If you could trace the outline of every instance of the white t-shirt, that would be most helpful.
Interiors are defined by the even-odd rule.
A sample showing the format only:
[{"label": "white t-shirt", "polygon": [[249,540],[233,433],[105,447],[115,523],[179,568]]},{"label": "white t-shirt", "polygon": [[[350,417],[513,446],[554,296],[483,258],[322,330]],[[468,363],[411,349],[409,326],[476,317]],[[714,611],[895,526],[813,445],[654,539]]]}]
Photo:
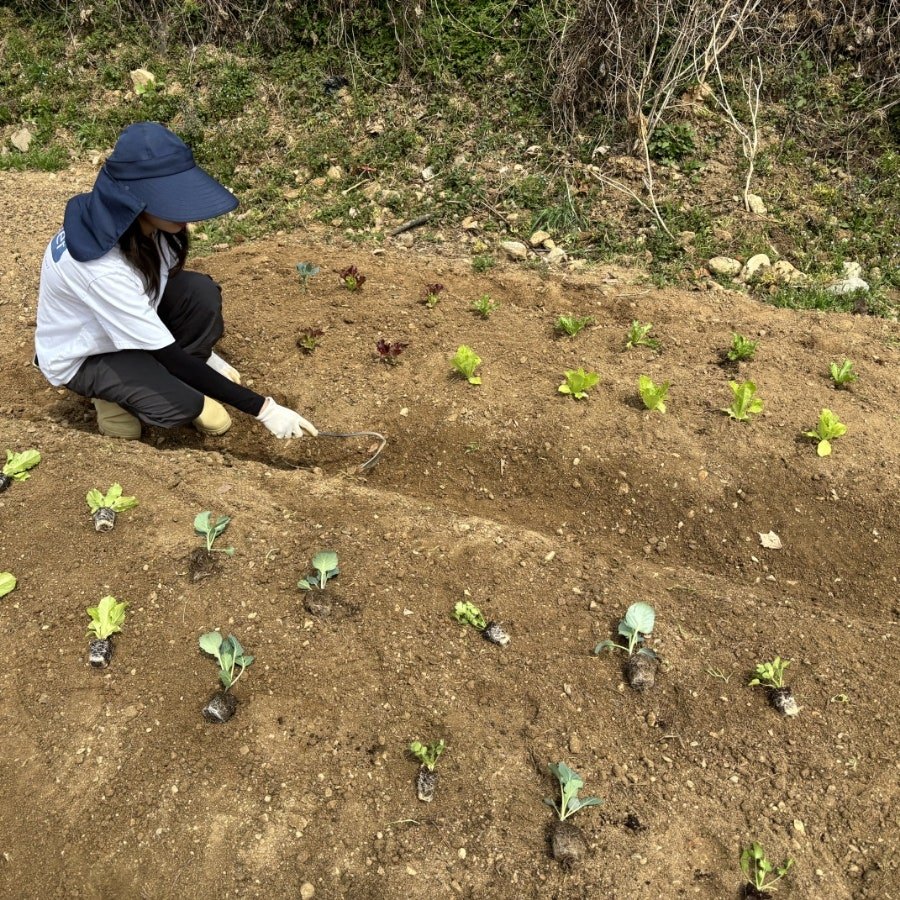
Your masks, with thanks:
[{"label": "white t-shirt", "polygon": [[[35,348],[41,371],[53,386],[65,385],[73,378],[88,356],[128,349],[157,350],[174,342],[174,337],[160,319],[138,273],[126,259],[117,245],[97,260],[78,262],[67,251],[63,229],[51,241],[44,254],[41,271],[35,340]],[[160,297],[167,284],[169,268],[174,262],[174,254],[165,242],[157,241],[161,251]]]}]

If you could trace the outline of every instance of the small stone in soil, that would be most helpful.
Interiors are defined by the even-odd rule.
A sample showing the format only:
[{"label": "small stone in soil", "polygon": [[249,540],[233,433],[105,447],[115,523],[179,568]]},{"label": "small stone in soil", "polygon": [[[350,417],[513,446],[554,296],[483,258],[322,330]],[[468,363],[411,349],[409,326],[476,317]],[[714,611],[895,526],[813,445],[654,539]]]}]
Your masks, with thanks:
[{"label": "small stone in soil", "polygon": [[433,800],[438,779],[438,773],[421,766],[417,774],[416,783],[417,795],[419,800],[425,802],[430,802]]},{"label": "small stone in soil", "polygon": [[581,830],[576,826],[568,822],[558,820],[552,825],[551,836],[551,846],[554,859],[566,869],[571,869],[582,859],[586,852],[587,846]]},{"label": "small stone in soil", "polygon": [[642,691],[654,686],[658,662],[657,658],[638,652],[629,658],[626,669],[627,678],[630,685],[635,690]]},{"label": "small stone in soil", "polygon": [[230,720],[236,711],[237,705],[237,699],[230,693],[223,691],[217,691],[210,698],[208,702],[202,711],[204,718],[208,721],[215,724],[221,724]]}]

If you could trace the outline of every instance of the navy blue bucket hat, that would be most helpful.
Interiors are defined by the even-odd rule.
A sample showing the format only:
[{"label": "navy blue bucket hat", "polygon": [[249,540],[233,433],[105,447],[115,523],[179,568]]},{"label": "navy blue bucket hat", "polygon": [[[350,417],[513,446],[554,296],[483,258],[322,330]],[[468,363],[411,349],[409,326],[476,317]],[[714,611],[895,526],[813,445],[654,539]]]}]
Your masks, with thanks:
[{"label": "navy blue bucket hat", "polygon": [[239,202],[227,189],[196,165],[191,149],[173,133],[158,123],[142,122],[127,127],[121,134],[112,153],[103,166],[90,193],[78,195],[67,203],[64,220],[67,247],[73,258],[82,262],[98,258],[110,250],[141,212],[174,222],[195,222],[217,217],[235,209]]}]

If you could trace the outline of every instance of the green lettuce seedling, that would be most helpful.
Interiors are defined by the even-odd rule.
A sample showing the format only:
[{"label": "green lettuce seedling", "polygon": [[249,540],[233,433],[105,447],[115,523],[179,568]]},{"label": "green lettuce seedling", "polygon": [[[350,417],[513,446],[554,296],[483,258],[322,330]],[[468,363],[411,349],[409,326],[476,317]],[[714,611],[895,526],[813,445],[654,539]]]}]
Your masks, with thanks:
[{"label": "green lettuce seedling", "polygon": [[554,328],[557,333],[572,336],[576,335],[587,326],[593,324],[594,320],[592,316],[561,315],[555,321]]},{"label": "green lettuce seedling", "polygon": [[630,349],[639,346],[645,346],[654,350],[659,349],[660,345],[658,340],[649,336],[649,333],[653,327],[652,323],[643,323],[633,320],[627,334],[626,349]]},{"label": "green lettuce seedling", "polygon": [[470,309],[478,314],[484,319],[488,319],[492,312],[496,311],[499,307],[500,303],[492,299],[489,295],[485,294],[470,304]]},{"label": "green lettuce seedling", "polygon": [[545,798],[544,802],[555,810],[560,821],[564,821],[578,811],[584,808],[602,805],[602,800],[593,797],[579,798],[578,793],[584,786],[584,779],[562,762],[556,764],[548,764],[549,771],[558,779],[560,787],[560,796],[558,800],[551,798]]},{"label": "green lettuce seedling", "polygon": [[218,516],[213,520],[209,511],[203,511],[196,516],[194,522],[195,532],[205,537],[207,553],[221,552],[230,556],[234,556],[234,547],[222,549],[213,547],[215,541],[225,530],[232,519],[228,516]]},{"label": "green lettuce seedling", "polygon": [[[238,639],[232,635],[225,638],[217,631],[202,634],[199,640],[200,649],[214,657],[219,665],[219,678],[226,692],[234,685],[244,672],[254,662],[254,657],[245,653]],[[240,668],[238,675],[234,674],[236,666]]]},{"label": "green lettuce seedling", "polygon": [[29,470],[39,464],[41,460],[41,454],[36,450],[28,450],[18,453],[7,449],[6,453],[7,459],[0,474],[0,493],[6,490],[12,481],[24,481],[30,477]]},{"label": "green lettuce seedling", "polygon": [[639,376],[638,389],[642,400],[646,408],[651,411],[656,410],[662,413],[666,413],[666,406],[665,401],[670,384],[669,380],[658,386],[646,375]]},{"label": "green lettuce seedling", "polygon": [[775,689],[782,689],[784,686],[784,673],[786,668],[790,665],[790,661],[786,660],[782,660],[778,655],[772,661],[757,664],[755,670],[755,677],[749,682],[749,686],[763,686]]},{"label": "green lettuce seedling", "polygon": [[732,361],[746,361],[753,360],[759,341],[752,341],[737,333],[732,333],[732,341],[730,349],[727,352],[727,358]]},{"label": "green lettuce seedling", "polygon": [[331,551],[322,551],[315,554],[312,560],[312,565],[316,571],[303,578],[298,582],[298,586],[301,590],[324,589],[328,580],[337,576],[340,572],[338,564],[338,553]]},{"label": "green lettuce seedling", "polygon": [[0,572],[0,597],[2,597],[14,590],[17,584],[17,580],[15,576],[8,572]]},{"label": "green lettuce seedling", "polygon": [[477,630],[483,632],[487,626],[487,621],[477,606],[469,601],[460,601],[455,604],[453,616],[459,624],[469,624]]},{"label": "green lettuce seedling", "polygon": [[467,379],[470,384],[476,385],[480,385],[482,381],[481,377],[475,375],[475,371],[482,361],[472,349],[464,344],[459,347],[451,361],[454,370]]},{"label": "green lettuce seedling", "polygon": [[575,370],[565,370],[565,382],[558,387],[558,391],[563,394],[572,396],[574,399],[578,400],[586,398],[589,390],[593,388],[599,381],[599,375],[594,372],[586,372],[582,366]]},{"label": "green lettuce seedling", "polygon": [[[784,877],[794,863],[793,859],[789,858],[780,866],[776,868],[768,859],[761,845],[753,841],[750,846],[744,849],[741,854],[740,861],[741,869],[749,884],[753,886],[757,892],[776,892],[775,884]],[[774,877],[770,877],[774,871]]]},{"label": "green lettuce seedling", "polygon": [[96,607],[88,607],[86,611],[90,618],[87,634],[92,635],[98,640],[106,640],[114,634],[121,632],[125,617],[125,610],[128,604],[126,601],[118,602],[114,596],[106,596],[101,599]]},{"label": "green lettuce seedling", "polygon": [[320,267],[308,262],[300,262],[296,264],[296,269],[300,278],[302,287],[304,291],[307,289],[308,284],[308,280],[316,275],[320,272]]},{"label": "green lettuce seedling", "polygon": [[844,435],[848,429],[838,418],[830,409],[822,408],[816,430],[804,432],[804,435],[818,441],[817,448],[817,455],[823,457],[831,454],[831,441]]},{"label": "green lettuce seedling", "polygon": [[840,366],[835,362],[830,363],[830,371],[831,377],[836,387],[843,388],[852,383],[858,380],[858,375],[853,370],[853,362],[846,358]]},{"label": "green lettuce seedling", "polygon": [[434,771],[437,761],[446,748],[445,740],[440,739],[427,745],[422,743],[418,740],[414,740],[409,747],[410,753],[429,771]]},{"label": "green lettuce seedling", "polygon": [[117,513],[132,509],[138,505],[137,499],[133,496],[122,496],[122,488],[120,484],[114,483],[105,495],[97,489],[91,489],[86,496],[86,501],[92,514],[101,509],[110,509]]},{"label": "green lettuce seedling", "polygon": [[721,409],[732,418],[738,421],[749,421],[750,414],[759,414],[763,408],[763,402],[761,398],[755,396],[757,388],[755,383],[751,381],[739,382],[730,381],[729,386],[733,395],[733,401],[730,407]]}]

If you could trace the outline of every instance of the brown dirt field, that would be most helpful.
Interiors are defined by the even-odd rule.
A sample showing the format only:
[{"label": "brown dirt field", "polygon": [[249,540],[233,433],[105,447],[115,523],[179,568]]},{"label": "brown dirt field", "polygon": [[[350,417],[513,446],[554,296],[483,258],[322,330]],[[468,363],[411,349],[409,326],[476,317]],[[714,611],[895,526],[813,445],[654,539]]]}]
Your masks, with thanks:
[{"label": "brown dirt field", "polygon": [[[152,430],[130,445],[98,436],[86,402],[48,386],[30,364],[40,254],[61,220],[65,200],[93,179],[80,169],[60,176],[0,174],[1,449],[37,447],[45,457],[32,476],[0,497],[0,568],[18,575],[19,587],[0,601],[0,629],[8,649],[0,683],[0,896],[52,898],[296,897],[307,882],[319,898],[737,898],[740,847],[758,839],[776,862],[795,858],[779,897],[900,899],[900,730],[897,719],[900,545],[900,327],[884,320],[777,310],[728,291],[661,291],[612,268],[549,276],[505,265],[475,276],[468,262],[388,245],[382,256],[304,231],[222,251],[194,262],[224,285],[228,330],[220,350],[261,390],[294,404],[322,429],[383,431],[389,446],[367,477],[353,472],[368,444],[324,439],[281,444],[240,413],[224,438]],[[577,815],[590,847],[582,865],[567,874],[549,857],[549,761],[573,766],[605,804]],[[637,599],[658,610],[652,644],[665,662],[654,689],[639,695],[623,685],[622,659],[590,654]],[[199,711],[215,684],[215,665],[197,650],[198,634],[215,627],[235,632],[257,661],[237,686],[238,715],[224,727],[205,724]],[[740,373],[757,381],[766,411],[748,426],[727,419],[728,374],[717,358],[733,330],[761,338],[757,358]],[[224,541],[237,549],[215,574],[192,583],[186,575],[194,515],[204,508],[234,516]],[[108,592],[131,604],[108,671],[88,667],[84,608]],[[326,621],[310,618],[296,585],[315,551],[339,551],[338,613]],[[803,709],[797,719],[782,719],[747,682],[755,662],[777,655],[793,660],[787,674]],[[93,532],[83,495],[117,480],[142,502],[107,535]],[[408,742],[447,740],[435,802],[417,802]],[[449,616],[464,592],[513,636],[506,649],[490,645]],[[802,436],[826,406],[849,427],[827,460]],[[638,374],[672,382],[667,415],[647,413],[635,401]],[[602,381],[583,403],[556,393],[565,368],[596,368]],[[465,342],[484,358],[480,388],[450,374],[449,358]],[[623,350],[625,330],[632,319],[654,322],[662,351]],[[570,341],[551,336],[557,314],[592,314],[597,324]],[[827,364],[848,356],[861,375],[850,391],[832,389]],[[369,278],[359,295],[345,292],[331,270],[354,262]],[[373,359],[378,337],[411,344],[395,368]],[[326,329],[320,348],[304,357],[294,339],[306,326]],[[502,304],[487,322],[466,309],[483,292]],[[433,312],[416,301],[431,280],[448,286]],[[323,266],[304,293],[293,268],[301,259]],[[764,550],[757,535],[774,529],[784,549]]]}]

